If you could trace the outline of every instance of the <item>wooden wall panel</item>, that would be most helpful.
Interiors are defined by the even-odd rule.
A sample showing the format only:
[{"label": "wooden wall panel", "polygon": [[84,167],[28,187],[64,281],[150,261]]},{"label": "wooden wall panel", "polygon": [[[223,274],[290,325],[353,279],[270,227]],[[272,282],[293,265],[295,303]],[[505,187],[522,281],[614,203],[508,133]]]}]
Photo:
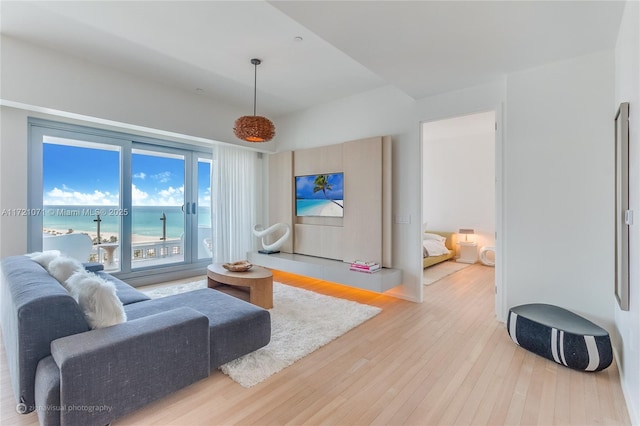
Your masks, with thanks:
[{"label": "wooden wall panel", "polygon": [[[294,187],[293,213],[296,232],[296,242],[294,246],[294,253],[304,254],[342,260],[343,230],[343,218],[327,217],[295,217],[295,189]],[[343,160],[343,144],[339,144],[295,151],[293,173],[291,179],[295,188],[294,176],[298,176],[328,173],[339,173],[344,171]]]},{"label": "wooden wall panel", "polygon": [[[282,251],[351,262],[356,259],[376,261],[387,267],[392,267],[392,252],[391,143],[391,137],[375,137],[334,145],[275,154],[270,157],[270,186],[269,215],[271,223],[282,222],[291,223],[294,237],[283,247]],[[303,217],[295,217],[295,176],[344,172],[344,218]]]},{"label": "wooden wall panel", "polygon": [[392,143],[390,135],[382,137],[382,264],[383,267],[391,268],[393,260],[392,255],[392,228],[393,224],[392,215],[392,150]]},{"label": "wooden wall panel", "polygon": [[343,228],[334,226],[323,226],[296,224],[294,228],[296,236],[294,250],[295,253],[337,260],[343,260]]},{"label": "wooden wall panel", "polygon": [[294,176],[310,175],[328,173],[338,173],[343,171],[343,144],[327,146],[294,151]]},{"label": "wooden wall panel", "polygon": [[382,192],[383,188],[382,171],[382,137],[371,138],[348,142],[343,145],[343,151],[345,180],[344,233],[344,244],[343,261],[350,262],[357,259],[382,262]]},{"label": "wooden wall panel", "polygon": [[[295,235],[293,227],[294,223],[293,188],[292,178],[293,168],[293,152],[289,151],[270,155],[269,160],[269,224],[262,224],[265,228],[276,223],[287,223],[291,228],[292,233],[290,238],[285,243],[280,250],[289,253],[293,253],[294,241]],[[274,239],[267,242],[274,242],[280,235],[278,234]]]}]

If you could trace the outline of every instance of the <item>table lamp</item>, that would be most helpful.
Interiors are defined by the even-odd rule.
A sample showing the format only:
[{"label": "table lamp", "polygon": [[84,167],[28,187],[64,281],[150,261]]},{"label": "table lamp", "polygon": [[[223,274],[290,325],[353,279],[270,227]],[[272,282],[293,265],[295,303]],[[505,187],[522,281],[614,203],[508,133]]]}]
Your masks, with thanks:
[{"label": "table lamp", "polygon": [[473,234],[475,233],[473,229],[464,228],[460,228],[458,233],[461,234],[465,235],[465,242],[469,241],[468,240],[468,235]]}]

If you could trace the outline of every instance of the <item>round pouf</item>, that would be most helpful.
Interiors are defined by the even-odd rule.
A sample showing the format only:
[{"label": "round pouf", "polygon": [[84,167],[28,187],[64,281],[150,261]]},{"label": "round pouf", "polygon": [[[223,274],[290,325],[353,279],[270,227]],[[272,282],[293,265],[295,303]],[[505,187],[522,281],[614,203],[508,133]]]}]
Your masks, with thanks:
[{"label": "round pouf", "polygon": [[510,337],[518,345],[536,354],[572,369],[588,371],[599,371],[608,367],[613,359],[612,349],[608,332],[590,321],[574,313],[556,306],[544,304],[528,304],[511,308],[508,316],[507,329]]},{"label": "round pouf", "polygon": [[[482,248],[481,246],[479,257],[482,264],[488,266],[494,266],[495,264],[495,247],[487,246],[483,246]],[[493,255],[493,260],[488,259],[488,254],[490,251]]]}]

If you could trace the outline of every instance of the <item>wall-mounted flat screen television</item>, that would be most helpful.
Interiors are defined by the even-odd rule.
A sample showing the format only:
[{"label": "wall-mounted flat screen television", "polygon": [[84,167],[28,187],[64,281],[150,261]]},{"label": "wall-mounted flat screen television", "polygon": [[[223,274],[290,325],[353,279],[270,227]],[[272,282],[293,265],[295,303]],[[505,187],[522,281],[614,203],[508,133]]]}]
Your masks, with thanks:
[{"label": "wall-mounted flat screen television", "polygon": [[344,217],[344,173],[331,173],[329,174],[324,174],[301,176],[295,176],[296,204],[296,216]]}]

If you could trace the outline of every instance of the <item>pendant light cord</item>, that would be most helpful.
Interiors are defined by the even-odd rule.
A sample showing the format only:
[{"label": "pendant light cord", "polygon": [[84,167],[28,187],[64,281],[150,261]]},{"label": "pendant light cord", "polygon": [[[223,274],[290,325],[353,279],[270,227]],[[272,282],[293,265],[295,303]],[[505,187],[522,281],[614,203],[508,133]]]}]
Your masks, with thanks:
[{"label": "pendant light cord", "polygon": [[255,61],[254,62],[254,102],[253,115],[256,116],[256,108],[257,90],[257,66],[259,62]]}]

